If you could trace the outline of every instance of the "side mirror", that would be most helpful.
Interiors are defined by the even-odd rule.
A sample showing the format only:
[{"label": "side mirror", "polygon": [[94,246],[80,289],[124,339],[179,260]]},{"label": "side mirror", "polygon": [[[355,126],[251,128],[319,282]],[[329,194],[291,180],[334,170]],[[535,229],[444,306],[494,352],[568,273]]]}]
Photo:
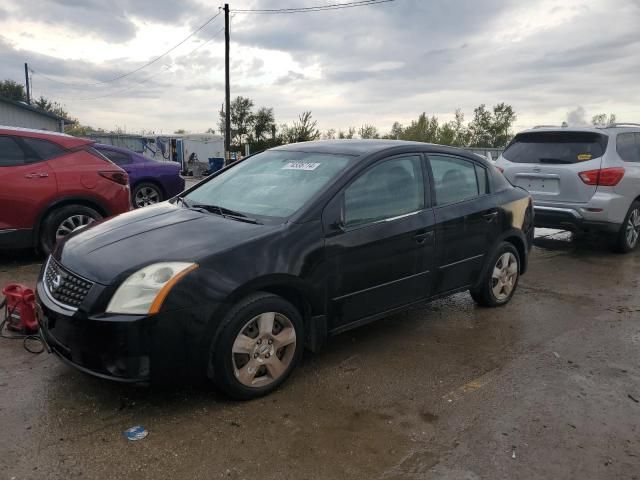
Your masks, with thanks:
[{"label": "side mirror", "polygon": [[344,198],[342,194],[333,198],[325,208],[323,212],[323,222],[326,235],[330,236],[343,233],[345,230]]}]

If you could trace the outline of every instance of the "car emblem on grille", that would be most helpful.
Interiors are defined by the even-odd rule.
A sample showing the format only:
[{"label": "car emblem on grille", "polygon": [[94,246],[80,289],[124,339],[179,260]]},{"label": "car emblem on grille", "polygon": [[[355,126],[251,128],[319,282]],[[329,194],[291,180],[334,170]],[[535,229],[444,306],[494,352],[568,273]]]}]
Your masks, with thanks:
[{"label": "car emblem on grille", "polygon": [[56,274],[54,278],[52,280],[52,285],[54,290],[56,290],[59,288],[60,288],[62,282],[62,278],[60,274]]}]

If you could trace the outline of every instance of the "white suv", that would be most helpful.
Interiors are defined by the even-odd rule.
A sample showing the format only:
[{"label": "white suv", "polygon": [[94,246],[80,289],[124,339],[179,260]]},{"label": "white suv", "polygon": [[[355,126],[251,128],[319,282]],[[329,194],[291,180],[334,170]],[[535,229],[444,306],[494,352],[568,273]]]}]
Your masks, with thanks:
[{"label": "white suv", "polygon": [[521,132],[517,134],[497,161],[496,166],[512,184],[523,187],[531,193],[535,203],[535,226],[583,231],[603,231],[612,234],[615,250],[627,253],[637,247],[640,231],[640,124],[613,124],[606,127],[593,127],[577,128],[544,126]]}]

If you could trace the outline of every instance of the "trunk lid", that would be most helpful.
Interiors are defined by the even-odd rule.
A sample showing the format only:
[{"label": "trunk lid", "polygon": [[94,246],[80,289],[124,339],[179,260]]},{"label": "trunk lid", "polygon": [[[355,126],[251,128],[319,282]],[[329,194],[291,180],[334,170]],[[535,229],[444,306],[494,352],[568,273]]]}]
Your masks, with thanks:
[{"label": "trunk lid", "polygon": [[519,186],[530,192],[535,201],[543,202],[587,203],[596,192],[597,186],[585,184],[579,176],[580,172],[599,169],[602,165],[602,159],[606,150],[608,136],[597,132],[579,131],[535,131],[518,134],[508,146],[498,163],[507,179],[514,185]]}]

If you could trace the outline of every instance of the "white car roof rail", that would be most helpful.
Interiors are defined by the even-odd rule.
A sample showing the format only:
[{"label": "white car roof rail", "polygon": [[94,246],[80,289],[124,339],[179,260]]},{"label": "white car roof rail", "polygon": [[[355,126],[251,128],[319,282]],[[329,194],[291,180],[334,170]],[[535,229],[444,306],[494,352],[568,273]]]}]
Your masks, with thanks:
[{"label": "white car roof rail", "polygon": [[617,123],[612,123],[607,125],[605,128],[629,127],[640,127],[640,123],[622,122],[615,122]]}]

